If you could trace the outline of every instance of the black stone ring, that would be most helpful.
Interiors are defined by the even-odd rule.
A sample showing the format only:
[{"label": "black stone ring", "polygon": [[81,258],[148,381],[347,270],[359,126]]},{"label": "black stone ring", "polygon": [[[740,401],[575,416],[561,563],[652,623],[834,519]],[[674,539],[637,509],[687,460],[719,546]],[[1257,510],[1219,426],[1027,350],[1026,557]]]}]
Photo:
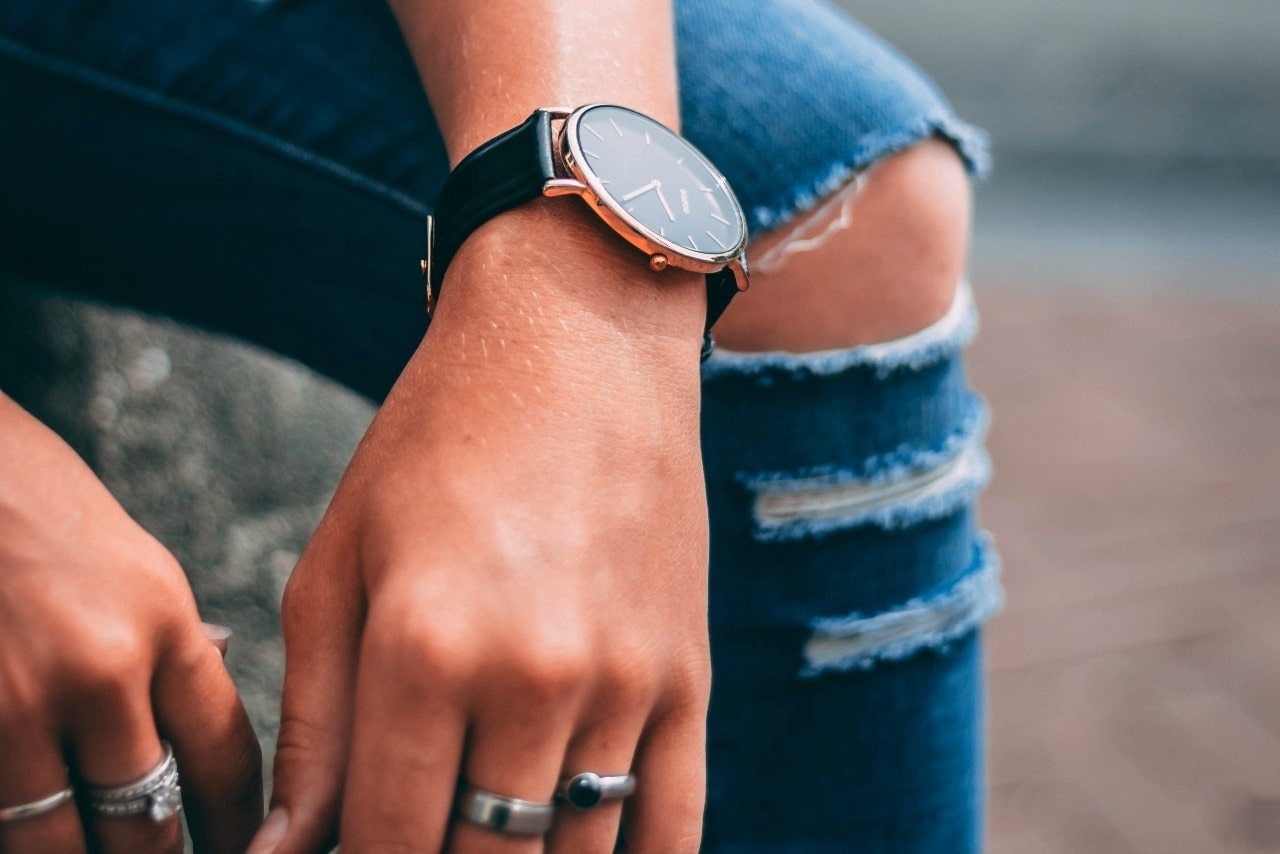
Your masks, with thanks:
[{"label": "black stone ring", "polygon": [[600,775],[593,772],[583,772],[561,780],[555,796],[558,802],[566,803],[580,810],[591,809],[606,799],[623,798],[633,793],[636,787],[636,778],[633,774],[611,775]]}]

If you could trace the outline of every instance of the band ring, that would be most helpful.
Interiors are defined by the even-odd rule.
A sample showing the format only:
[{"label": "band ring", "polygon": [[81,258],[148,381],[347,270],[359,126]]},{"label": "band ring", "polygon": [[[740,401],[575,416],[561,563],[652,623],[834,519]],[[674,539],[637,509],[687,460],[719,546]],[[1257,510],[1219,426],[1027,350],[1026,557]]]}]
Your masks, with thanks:
[{"label": "band ring", "polygon": [[487,791],[468,783],[463,783],[455,802],[455,814],[460,818],[473,824],[501,833],[516,835],[543,835],[551,828],[555,815],[555,802],[541,802],[509,797]]},{"label": "band ring", "polygon": [[566,803],[580,810],[589,810],[607,799],[624,798],[633,793],[636,787],[636,779],[633,774],[603,775],[587,771],[561,780],[555,796],[557,801]]},{"label": "band ring", "polygon": [[54,810],[66,803],[74,800],[74,789],[68,787],[50,796],[28,803],[6,808],[0,808],[0,822],[16,821],[37,816]]},{"label": "band ring", "polygon": [[177,765],[170,743],[162,742],[164,754],[161,760],[151,771],[134,781],[116,786],[85,786],[85,795],[88,808],[100,815],[111,817],[125,817],[146,813],[152,822],[160,823],[177,814],[182,808],[181,790]]}]

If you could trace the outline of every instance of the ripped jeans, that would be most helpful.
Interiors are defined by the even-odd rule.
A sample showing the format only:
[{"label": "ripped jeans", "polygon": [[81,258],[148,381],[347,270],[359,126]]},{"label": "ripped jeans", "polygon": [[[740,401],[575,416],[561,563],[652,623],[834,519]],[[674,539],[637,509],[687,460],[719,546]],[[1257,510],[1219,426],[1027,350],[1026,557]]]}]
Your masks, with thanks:
[{"label": "ripped jeans", "polygon": [[[0,261],[4,271],[238,336],[285,354],[379,401],[426,330],[418,271],[423,221],[448,171],[445,152],[412,63],[386,8],[357,0],[8,0],[0,5]],[[965,852],[981,848],[982,690],[978,626],[1001,602],[996,560],[974,517],[973,499],[987,477],[984,405],[967,387],[959,353],[975,328],[969,291],[962,287],[949,315],[920,333],[895,342],[815,355],[717,353],[704,367],[704,455],[712,522],[711,613],[714,678],[709,741],[706,851]],[[885,156],[934,135],[949,141],[974,173],[985,166],[982,135],[958,120],[930,82],[877,38],[817,0],[676,0],[683,132],[730,178],[756,235],[790,221]]]}]

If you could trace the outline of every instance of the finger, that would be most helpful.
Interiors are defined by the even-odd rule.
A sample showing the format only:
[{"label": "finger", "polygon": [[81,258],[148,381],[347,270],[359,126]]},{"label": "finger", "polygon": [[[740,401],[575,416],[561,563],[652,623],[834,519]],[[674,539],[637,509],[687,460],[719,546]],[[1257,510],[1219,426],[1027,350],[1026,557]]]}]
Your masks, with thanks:
[{"label": "finger", "polygon": [[207,638],[215,647],[223,658],[225,659],[229,646],[229,640],[232,634],[232,630],[228,627],[215,624],[206,623],[202,623],[203,630]]},{"label": "finger", "polygon": [[342,815],[342,850],[403,850],[440,851],[447,830],[467,725],[464,707],[458,698],[468,677],[464,663],[433,652],[439,646],[408,626],[421,625],[421,615],[406,616],[394,605],[371,608],[361,660],[351,758]]},{"label": "finger", "polygon": [[[511,650],[494,659],[487,674],[481,672],[472,706],[470,729],[463,775],[469,783],[494,794],[538,802],[551,802],[565,762],[565,755],[586,704],[595,666],[588,653],[577,645],[578,632],[557,630],[537,639],[513,643]],[[534,852],[545,849],[545,836],[521,836],[500,833],[460,819],[452,824],[449,851]]]},{"label": "finger", "polygon": [[706,715],[704,705],[691,704],[679,707],[652,721],[637,751],[635,769],[638,784],[635,793],[627,799],[623,819],[623,834],[628,851],[696,852],[700,849],[702,818],[706,786],[705,752]]},{"label": "finger", "polygon": [[[146,776],[159,766],[165,755],[156,727],[145,684],[137,687],[122,679],[100,681],[93,693],[80,701],[73,719],[67,722],[69,746],[76,775],[87,787],[116,787],[130,784]],[[84,819],[88,836],[94,849],[108,854],[134,852],[182,852],[182,835],[178,813],[156,822],[145,810],[137,814],[122,816],[101,815],[88,805]]]},{"label": "finger", "polygon": [[193,632],[175,651],[162,659],[153,684],[153,701],[158,727],[172,745],[179,767],[187,822],[195,848],[200,852],[244,852],[261,822],[263,807],[260,745],[234,685],[216,650],[210,647],[202,633]]},{"label": "finger", "polygon": [[349,568],[355,563],[305,555],[286,591],[282,612],[286,649],[286,666],[280,730],[276,750],[270,812],[249,850],[253,854],[306,854],[331,848],[335,840],[350,739],[363,599],[358,589],[351,588]]},{"label": "finger", "polygon": [[[560,774],[561,782],[583,772],[593,772],[602,776],[631,773],[637,744],[642,734],[647,708],[637,704],[625,705],[616,701],[616,696],[597,705],[598,712],[593,717],[597,723],[574,738],[568,747]],[[547,841],[547,850],[554,852],[612,852],[616,846],[624,802],[623,798],[609,798],[587,809],[581,809],[564,802],[558,808],[556,821]]]},{"label": "finger", "polygon": [[[7,716],[0,723],[0,756],[4,757],[4,773],[0,773],[0,808],[9,808],[42,800],[69,787],[68,774],[59,742],[48,720],[19,720]],[[31,817],[0,821],[0,851],[22,853],[67,852],[77,854],[86,850],[84,832],[74,802],[66,802],[55,808]]]}]

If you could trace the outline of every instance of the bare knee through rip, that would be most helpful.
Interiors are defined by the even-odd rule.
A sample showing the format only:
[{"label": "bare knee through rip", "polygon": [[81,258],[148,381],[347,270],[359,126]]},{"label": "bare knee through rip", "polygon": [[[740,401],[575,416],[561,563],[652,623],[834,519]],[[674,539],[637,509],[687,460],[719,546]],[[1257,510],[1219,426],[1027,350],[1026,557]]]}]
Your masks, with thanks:
[{"label": "bare knee through rip", "polygon": [[971,196],[969,182],[960,159],[946,143],[932,139],[886,158],[794,222],[753,242],[749,251],[753,266],[751,290],[737,298],[715,330],[718,343],[727,349],[745,351],[780,350],[804,352],[886,341],[918,331],[946,314],[967,261]]}]

